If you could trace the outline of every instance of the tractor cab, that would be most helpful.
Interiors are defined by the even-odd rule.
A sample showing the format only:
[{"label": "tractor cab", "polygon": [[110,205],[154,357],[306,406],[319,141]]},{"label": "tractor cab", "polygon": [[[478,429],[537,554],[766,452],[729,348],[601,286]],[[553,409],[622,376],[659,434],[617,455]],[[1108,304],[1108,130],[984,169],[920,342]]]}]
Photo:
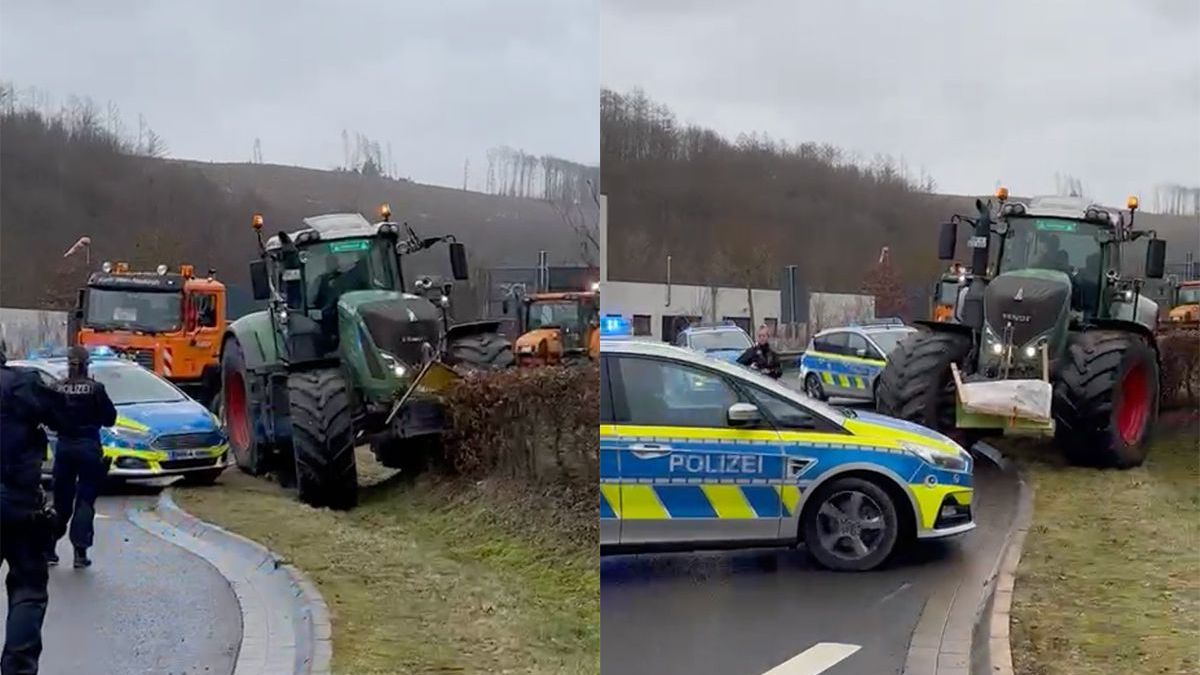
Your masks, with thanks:
[{"label": "tractor cab", "polygon": [[966,282],[970,271],[958,263],[954,263],[940,278],[934,291],[933,298],[932,320],[938,322],[952,321],[956,319],[961,292],[966,286]]}]

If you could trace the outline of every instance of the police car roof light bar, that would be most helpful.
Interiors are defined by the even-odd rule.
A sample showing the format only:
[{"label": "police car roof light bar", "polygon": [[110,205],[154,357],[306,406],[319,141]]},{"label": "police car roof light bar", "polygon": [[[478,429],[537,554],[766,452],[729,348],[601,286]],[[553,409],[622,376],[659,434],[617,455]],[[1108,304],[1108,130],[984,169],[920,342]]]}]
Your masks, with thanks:
[{"label": "police car roof light bar", "polygon": [[620,315],[605,315],[601,322],[601,336],[606,338],[611,337],[626,337],[632,335],[632,329],[629,323]]},{"label": "police car roof light bar", "polygon": [[849,324],[853,327],[865,327],[888,326],[905,326],[904,322],[900,318],[894,317],[889,317],[885,318],[877,318],[873,320],[864,322]]}]

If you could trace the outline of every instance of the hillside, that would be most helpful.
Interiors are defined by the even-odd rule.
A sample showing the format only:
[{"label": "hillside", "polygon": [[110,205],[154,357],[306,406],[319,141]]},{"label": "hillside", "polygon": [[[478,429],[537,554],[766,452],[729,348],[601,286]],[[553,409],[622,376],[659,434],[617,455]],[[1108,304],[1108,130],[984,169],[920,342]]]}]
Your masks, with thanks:
[{"label": "hillside", "polygon": [[[680,124],[669,109],[636,91],[629,94],[604,91],[601,106],[601,170],[609,211],[609,278],[645,282],[666,281],[666,256],[671,255],[671,277],[675,283],[776,286],[778,271],[794,263],[809,290],[859,292],[866,271],[879,260],[881,247],[888,246],[901,281],[915,296],[923,295],[944,266],[936,258],[937,226],[956,213],[974,214],[974,197],[937,194],[935,181],[925,174],[913,179],[902,163],[881,156],[867,163],[847,156],[839,148],[808,143],[794,145],[754,134],[729,140],[708,129]],[[1169,242],[1169,261],[1182,261],[1186,251],[1200,252],[1200,218],[1159,215],[1139,212],[1138,227],[1155,230]]]},{"label": "hillside", "polygon": [[[0,304],[7,307],[63,307],[69,305],[75,289],[87,276],[88,266],[82,256],[61,257],[80,236],[91,236],[91,268],[103,260],[126,260],[137,267],[190,263],[199,271],[215,267],[220,278],[238,285],[248,284],[247,264],[256,254],[250,222],[253,213],[263,213],[268,232],[295,229],[303,216],[335,211],[357,211],[372,218],[381,202],[390,203],[396,220],[406,220],[423,236],[451,233],[466,244],[473,267],[536,263],[538,249],[548,250],[551,262],[573,263],[580,259],[580,235],[545,201],[483,194],[345,172],[259,164],[219,164],[138,156],[100,129],[71,120],[49,119],[35,112],[6,112],[0,122]],[[448,273],[445,249],[436,249],[405,259],[411,273]]]}]

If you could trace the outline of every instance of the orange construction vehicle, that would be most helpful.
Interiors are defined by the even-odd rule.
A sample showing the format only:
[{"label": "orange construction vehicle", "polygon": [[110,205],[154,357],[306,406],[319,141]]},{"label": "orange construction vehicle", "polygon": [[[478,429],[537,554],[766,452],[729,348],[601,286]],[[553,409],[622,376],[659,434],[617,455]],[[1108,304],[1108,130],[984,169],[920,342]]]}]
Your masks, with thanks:
[{"label": "orange construction vehicle", "polygon": [[932,320],[938,322],[948,322],[954,320],[959,291],[965,283],[970,272],[960,264],[955,263],[943,274],[938,283],[934,295],[931,316]]},{"label": "orange construction vehicle", "polygon": [[1195,326],[1200,320],[1200,280],[1191,280],[1178,283],[1177,295],[1168,316],[1169,323]]},{"label": "orange construction vehicle", "polygon": [[522,297],[518,315],[520,335],[514,346],[518,365],[524,367],[556,364],[576,360],[596,360],[599,355],[599,285],[594,283],[591,291],[540,293]]},{"label": "orange construction vehicle", "polygon": [[226,289],[211,270],[206,278],[195,278],[192,265],[184,265],[177,271],[169,271],[166,265],[159,265],[155,272],[133,272],[126,263],[113,264],[106,262],[98,273],[92,274],[85,289],[80,291],[74,316],[73,343],[84,346],[108,346],[121,355],[170,380],[206,406],[212,403],[219,387],[219,354],[221,337],[226,325]]}]

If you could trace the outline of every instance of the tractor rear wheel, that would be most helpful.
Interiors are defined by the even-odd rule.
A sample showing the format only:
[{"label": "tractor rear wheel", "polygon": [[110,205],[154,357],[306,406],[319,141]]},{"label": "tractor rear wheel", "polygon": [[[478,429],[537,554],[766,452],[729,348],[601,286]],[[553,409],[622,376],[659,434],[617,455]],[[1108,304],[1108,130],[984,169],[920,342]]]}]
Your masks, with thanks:
[{"label": "tractor rear wheel", "polygon": [[230,446],[237,466],[243,471],[251,475],[260,476],[268,470],[266,448],[259,443],[254,423],[254,407],[249,384],[251,376],[247,370],[242,349],[237,339],[230,339],[222,350],[221,363],[221,386],[219,394],[218,415],[228,432]]},{"label": "tractor rear wheel", "polygon": [[514,357],[511,343],[500,334],[491,332],[486,332],[457,338],[447,346],[447,362],[452,365],[459,364],[481,368],[505,368],[514,365]]},{"label": "tractor rear wheel", "polygon": [[301,501],[312,506],[344,510],[356,506],[358,498],[356,466],[350,395],[347,384],[339,368],[328,368],[289,374],[288,388],[296,483]]},{"label": "tractor rear wheel", "polygon": [[952,434],[955,430],[956,391],[950,364],[963,364],[972,348],[971,336],[962,333],[937,331],[921,331],[902,341],[889,356],[887,364],[879,375],[875,393],[876,407],[880,413],[920,424],[943,433]]},{"label": "tractor rear wheel", "polygon": [[1145,459],[1148,440],[1158,413],[1159,387],[1159,368],[1155,351],[1141,338],[1127,332],[1098,330],[1072,334],[1055,384],[1053,406],[1057,425],[1056,439],[1069,462],[1075,464],[1108,468],[1129,468],[1141,465]]}]

